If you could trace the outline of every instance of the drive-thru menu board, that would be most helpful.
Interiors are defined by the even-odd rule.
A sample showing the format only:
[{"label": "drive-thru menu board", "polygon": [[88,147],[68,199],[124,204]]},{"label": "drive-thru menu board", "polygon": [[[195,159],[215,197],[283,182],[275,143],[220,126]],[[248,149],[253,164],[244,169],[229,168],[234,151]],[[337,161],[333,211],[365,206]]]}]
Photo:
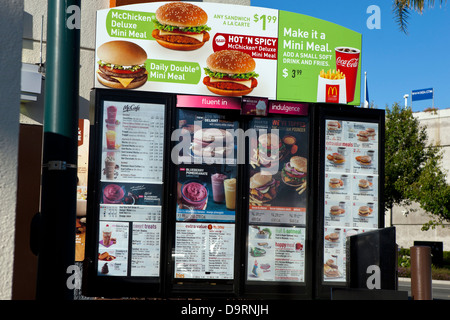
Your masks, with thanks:
[{"label": "drive-thru menu board", "polygon": [[236,198],[237,184],[237,147],[235,141],[235,132],[238,128],[238,122],[228,120],[225,116],[215,113],[179,108],[177,112],[178,127],[172,135],[172,140],[178,141],[171,158],[176,162],[177,189],[174,278],[202,279],[234,279]]},{"label": "drive-thru menu board", "polygon": [[98,274],[108,276],[135,276],[158,277],[160,261],[161,213],[163,197],[163,169],[164,135],[165,105],[158,104],[112,101],[104,101],[102,107],[104,116],[102,125],[101,166],[101,177],[99,186],[101,190],[99,209]]},{"label": "drive-thru menu board", "polygon": [[247,281],[272,281],[305,282],[305,252],[307,201],[308,143],[308,124],[307,117],[270,117],[268,118],[255,118],[250,121],[249,131],[254,133],[250,135],[249,196],[247,271]]},{"label": "drive-thru menu board", "polygon": [[378,190],[379,165],[378,160],[379,144],[378,123],[327,119],[325,123],[325,146],[324,203],[324,249],[323,253],[324,269],[323,277],[324,281],[346,282],[346,237],[359,233],[378,228],[378,205],[379,197]]}]

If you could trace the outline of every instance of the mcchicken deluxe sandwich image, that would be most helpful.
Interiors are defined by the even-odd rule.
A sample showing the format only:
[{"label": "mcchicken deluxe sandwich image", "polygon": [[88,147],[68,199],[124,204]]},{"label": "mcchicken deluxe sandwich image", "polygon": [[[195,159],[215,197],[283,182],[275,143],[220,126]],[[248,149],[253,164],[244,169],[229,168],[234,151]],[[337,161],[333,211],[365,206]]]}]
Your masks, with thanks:
[{"label": "mcchicken deluxe sandwich image", "polygon": [[222,50],[214,53],[209,56],[206,61],[207,68],[204,69],[207,76],[204,78],[203,82],[211,92],[219,95],[228,96],[240,96],[250,94],[258,83],[256,79],[259,75],[254,72],[256,65],[254,59],[249,55],[243,52],[235,50]]},{"label": "mcchicken deluxe sandwich image", "polygon": [[147,55],[144,49],[137,44],[127,41],[119,41],[112,41],[102,44],[97,50],[99,68],[97,74],[97,78],[99,82],[108,87],[119,89],[131,89],[139,87],[146,83],[148,77],[148,73],[145,67],[145,62],[147,59]]},{"label": "mcchicken deluxe sandwich image", "polygon": [[210,38],[208,31],[212,29],[206,26],[208,17],[206,12],[201,8],[193,4],[181,2],[171,2],[161,6],[156,10],[154,23],[156,28],[151,34],[159,44],[166,48],[175,50],[188,51],[197,49],[203,46]]},{"label": "mcchicken deluxe sandwich image", "polygon": [[250,195],[249,197],[251,202],[255,204],[261,204],[266,203],[272,201],[276,197],[280,183],[279,181],[275,180],[271,174],[259,172],[255,174],[250,178]]},{"label": "mcchicken deluxe sandwich image", "polygon": [[297,187],[306,184],[307,166],[307,159],[303,157],[297,156],[292,156],[290,161],[286,163],[282,170],[281,175],[282,180],[285,184],[290,186]]}]

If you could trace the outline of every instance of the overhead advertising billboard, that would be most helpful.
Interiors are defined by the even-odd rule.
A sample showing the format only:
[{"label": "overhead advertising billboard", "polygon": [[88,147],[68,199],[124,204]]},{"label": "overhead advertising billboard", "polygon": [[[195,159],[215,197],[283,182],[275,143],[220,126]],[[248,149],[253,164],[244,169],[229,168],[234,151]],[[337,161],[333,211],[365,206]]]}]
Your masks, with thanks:
[{"label": "overhead advertising billboard", "polygon": [[[102,10],[97,12],[95,87],[138,90],[143,91],[220,96],[246,96],[265,97],[272,100],[336,103],[360,105],[361,34],[329,22],[300,14],[265,8],[211,3],[155,2]],[[182,20],[177,20],[181,11],[184,15]]]}]

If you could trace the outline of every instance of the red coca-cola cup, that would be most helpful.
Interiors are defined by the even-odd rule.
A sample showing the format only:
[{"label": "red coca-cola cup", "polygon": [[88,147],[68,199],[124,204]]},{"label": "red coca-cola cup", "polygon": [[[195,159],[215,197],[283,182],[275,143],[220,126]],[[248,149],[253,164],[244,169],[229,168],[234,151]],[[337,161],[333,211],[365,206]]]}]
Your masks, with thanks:
[{"label": "red coca-cola cup", "polygon": [[336,68],[345,74],[346,84],[346,90],[347,102],[350,102],[354,100],[355,89],[360,55],[360,50],[355,48],[347,47],[335,47],[336,64]]}]

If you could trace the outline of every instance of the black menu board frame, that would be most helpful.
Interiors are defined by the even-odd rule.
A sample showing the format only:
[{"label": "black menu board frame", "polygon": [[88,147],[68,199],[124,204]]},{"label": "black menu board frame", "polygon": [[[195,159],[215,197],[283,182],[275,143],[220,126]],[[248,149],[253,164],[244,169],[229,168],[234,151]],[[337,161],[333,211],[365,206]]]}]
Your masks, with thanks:
[{"label": "black menu board frame", "polygon": [[[161,149],[161,145],[168,146],[170,141],[169,126],[164,123],[171,118],[170,108],[174,103],[174,95],[137,92],[133,92],[102,89],[93,89],[91,93],[91,124],[88,189],[87,206],[86,255],[83,268],[83,294],[87,296],[110,297],[162,297],[164,293],[165,242],[163,240],[167,231],[164,212],[166,211],[168,199],[167,169],[165,164],[169,156],[168,147]],[[100,236],[101,221],[100,216],[101,206],[104,201],[105,179],[117,180],[117,171],[122,172],[117,162],[109,178],[104,178],[108,171],[105,155],[119,157],[113,153],[124,152],[120,156],[120,164],[127,173],[121,178],[132,183],[120,183],[123,195],[122,205],[109,211],[105,207],[102,211],[104,215],[113,215],[117,222],[117,216],[126,215],[132,216],[138,214],[145,217],[136,222],[118,222],[119,226],[111,232],[112,226],[108,226],[109,236],[102,240]],[[140,181],[139,168],[132,168],[140,158],[136,159],[133,154],[140,146],[129,142],[134,139],[144,139],[160,144],[145,151],[139,156],[152,158],[155,154],[157,159],[147,160],[146,181]],[[157,114],[151,123],[126,124],[124,112],[153,112],[153,108]],[[110,147],[104,137],[111,128],[119,127],[122,140],[114,142]],[[113,244],[121,242],[112,234],[115,230],[128,244],[121,250],[108,250],[109,245],[100,242],[104,240]],[[114,110],[114,117],[117,110],[117,119],[111,120],[105,111],[107,102],[118,105],[123,109]],[[135,244],[152,243],[152,246],[145,246],[135,252],[134,265],[132,269],[132,255],[133,239]],[[135,121],[148,120],[127,114],[127,120]],[[124,257],[122,264],[116,262],[120,256]],[[153,214],[160,222],[153,223]],[[150,270],[145,270],[149,265],[148,260],[152,266]],[[124,154],[130,156],[124,162]],[[122,272],[114,274],[114,270],[122,270]],[[158,178],[151,177],[153,171]],[[103,267],[109,260],[109,266]],[[133,183],[133,176],[138,183]],[[156,214],[151,211],[156,207]],[[103,250],[107,258],[102,256]],[[138,169],[138,174],[133,174]]]},{"label": "black menu board frame", "polygon": [[[340,265],[332,258],[325,262],[325,246],[327,241],[325,231],[325,216],[331,216],[330,207],[325,205],[327,184],[330,179],[326,179],[327,169],[327,164],[339,162],[326,158],[334,152],[327,150],[327,135],[327,122],[335,121],[361,124],[365,123],[372,124],[377,128],[376,147],[377,155],[374,160],[377,164],[377,189],[373,193],[377,195],[376,210],[371,218],[367,218],[366,221],[372,221],[371,229],[384,228],[384,176],[385,114],[384,110],[376,109],[357,108],[352,106],[342,105],[318,104],[314,109],[314,141],[312,145],[317,174],[315,178],[317,182],[316,199],[317,205],[315,235],[316,242],[315,271],[314,279],[315,287],[314,297],[318,299],[330,299],[331,288],[348,287],[346,271],[338,269],[346,265],[345,261],[340,261]],[[325,280],[325,267],[333,271],[338,270],[342,281]],[[364,129],[355,124],[352,134],[364,151],[370,149],[361,142],[358,135]],[[342,232],[340,240],[342,249],[340,255],[345,258],[346,254],[346,234]],[[358,202],[352,197],[345,200],[352,202],[354,211],[358,210]],[[353,152],[351,161],[359,161],[359,153]],[[353,147],[345,143],[329,143],[334,146]],[[363,173],[367,169],[362,169],[359,173]],[[345,213],[348,214],[350,210]]]},{"label": "black menu board frame", "polygon": [[[255,174],[264,170],[264,166],[255,162],[254,155],[250,149],[247,155],[243,188],[245,211],[242,234],[246,235],[246,240],[242,254],[242,293],[244,297],[261,299],[310,299],[312,295],[313,284],[312,279],[314,249],[313,244],[313,214],[314,210],[313,193],[313,171],[311,147],[313,127],[311,121],[311,112],[312,106],[310,103],[308,114],[299,115],[269,114],[265,117],[257,118],[246,118],[245,125],[245,130],[256,129],[250,124],[260,121],[278,129],[279,139],[283,149],[287,148],[284,155],[280,153],[280,161],[278,169],[272,173],[278,185],[279,199],[274,198],[269,201],[260,200],[252,195],[252,178]],[[287,184],[283,181],[282,174],[293,155],[307,159],[306,186],[294,183]],[[294,268],[299,266],[299,262],[295,262],[290,258],[302,254],[303,270],[294,276]],[[283,128],[283,125],[293,125],[303,123],[304,127],[296,129],[305,130],[300,134],[292,127]],[[300,203],[294,200],[301,198],[303,214],[297,215],[294,207]],[[280,201],[284,197],[290,197],[289,203],[284,203]],[[262,130],[258,134],[258,139],[266,133]],[[297,220],[294,224],[288,221],[293,217]],[[254,231],[256,227],[259,231],[257,236]],[[267,221],[267,216],[271,216],[271,220]],[[257,219],[261,219],[260,228]],[[295,235],[300,230],[301,236]],[[268,133],[273,133],[269,128]],[[248,146],[252,148],[250,141]],[[260,128],[264,127],[263,123]],[[271,258],[267,259],[270,254]]]},{"label": "black menu board frame", "polygon": [[[242,239],[240,231],[242,218],[242,205],[238,198],[241,193],[242,165],[236,161],[228,164],[227,156],[211,159],[198,157],[197,150],[194,154],[194,134],[193,126],[200,124],[204,129],[213,128],[221,128],[226,131],[239,129],[241,125],[239,110],[226,110],[209,108],[181,107],[172,107],[173,117],[170,125],[172,135],[171,150],[177,150],[176,146],[185,139],[191,142],[191,148],[187,151],[188,159],[178,158],[179,164],[172,161],[168,164],[171,201],[168,208],[167,227],[170,231],[166,240],[166,247],[168,259],[165,270],[166,287],[167,295],[171,297],[200,298],[238,297],[240,280],[240,256]],[[214,202],[211,177],[214,172],[226,173],[227,178],[236,178],[234,218],[225,205],[225,197]],[[184,204],[184,187],[193,183],[201,183],[203,188],[208,190],[207,202],[200,207],[187,209],[193,204]],[[195,239],[203,239],[208,243],[212,238],[220,240],[215,243],[211,242],[211,246],[218,245],[218,250],[212,249],[197,250],[201,257],[191,255],[183,259],[187,267],[183,269],[178,269],[178,255],[184,255],[177,247],[186,247],[197,248]],[[226,275],[221,275],[215,272],[213,264],[208,270],[192,271],[188,265],[198,263],[199,269],[203,269],[208,264],[208,255],[218,254],[214,258],[214,263],[222,264],[222,268],[232,267],[232,270],[224,270]],[[234,241],[232,248],[227,249],[225,242]],[[215,227],[223,229],[213,235]],[[183,150],[179,150],[178,154],[186,156]],[[234,156],[237,157],[237,149],[234,145]],[[224,170],[227,166],[235,168],[230,170]],[[179,134],[188,136],[180,138]],[[210,160],[214,163],[204,163]],[[176,130],[183,130],[175,134]],[[189,244],[189,237],[193,238]],[[217,120],[222,126],[216,124]],[[182,197],[178,196],[183,193]]]}]

